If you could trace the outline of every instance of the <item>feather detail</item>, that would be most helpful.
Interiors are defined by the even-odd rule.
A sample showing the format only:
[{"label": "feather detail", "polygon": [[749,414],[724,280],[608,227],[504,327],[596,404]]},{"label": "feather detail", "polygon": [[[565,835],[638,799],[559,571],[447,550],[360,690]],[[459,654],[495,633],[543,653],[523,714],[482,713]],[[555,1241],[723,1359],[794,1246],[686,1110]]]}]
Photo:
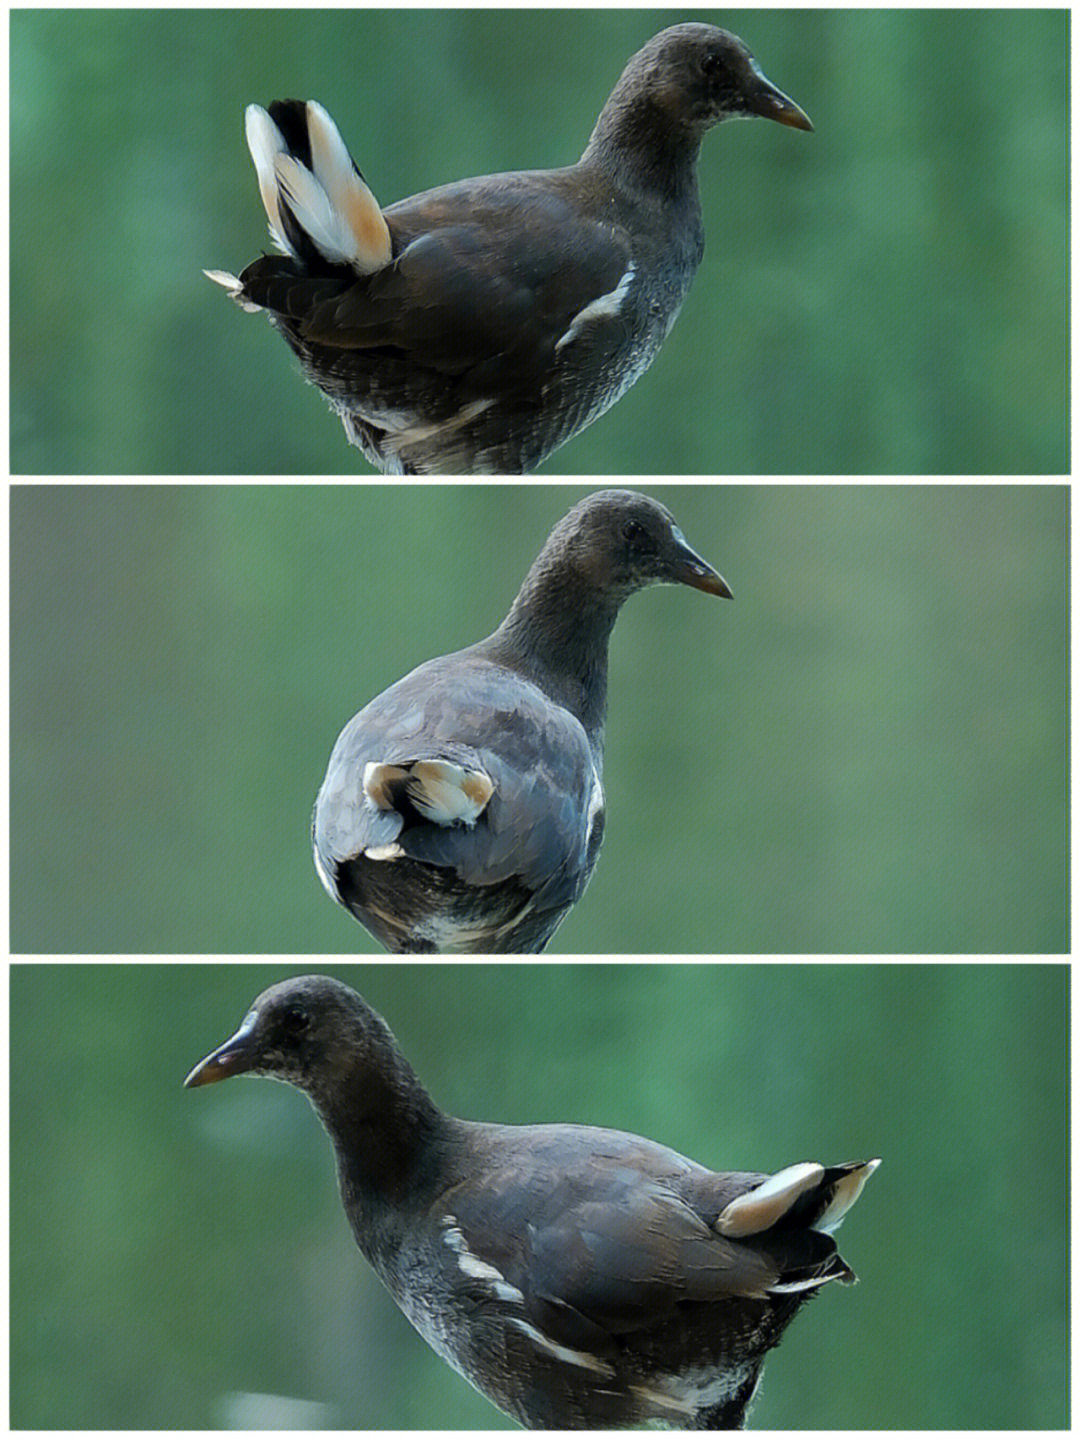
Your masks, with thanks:
[{"label": "feather detail", "polygon": [[238,306],[249,313],[257,313],[262,307],[245,297],[242,282],[238,277],[228,272],[218,270],[204,269],[203,274],[214,283],[223,287]]},{"label": "feather detail", "polygon": [[831,1200],[821,1215],[814,1223],[813,1228],[823,1233],[830,1234],[836,1228],[859,1197],[868,1178],[881,1164],[880,1158],[875,1158],[862,1165],[853,1168],[836,1182]]},{"label": "feather detail", "polygon": [[284,253],[295,256],[294,251],[287,240],[280,213],[276,172],[277,157],[288,153],[286,143],[279,129],[266,110],[255,104],[249,104],[245,112],[245,132],[248,148],[256,170],[261,199],[267,216],[271,237],[276,247]]},{"label": "feather detail", "polygon": [[772,1175],[756,1188],[732,1200],[719,1215],[716,1222],[717,1231],[730,1238],[739,1238],[763,1232],[776,1224],[791,1208],[800,1196],[818,1185],[825,1174],[823,1166],[815,1163],[804,1163],[791,1166]]},{"label": "feather detail", "polygon": [[255,104],[247,106],[245,121],[246,134],[273,243],[286,254],[300,259],[305,237],[328,263],[349,265],[360,275],[370,274],[388,265],[393,257],[390,234],[378,203],[358,170],[328,112],[316,102],[307,102],[303,111],[311,168],[292,153],[281,129],[266,110]]},{"label": "feather detail", "polygon": [[316,102],[308,101],[306,109],[314,175],[329,198],[331,206],[351,238],[347,253],[347,260],[359,274],[370,274],[391,263],[392,253],[390,233],[378,203],[354,162],[336,126],[326,110]]},{"label": "feather detail", "polygon": [[[403,799],[407,800],[426,821],[439,826],[474,825],[494,793],[494,784],[485,773],[441,760],[424,760],[401,765],[371,762],[365,766],[362,783],[365,796],[374,808],[385,811],[397,809]],[[369,857],[375,857],[369,849]]]}]

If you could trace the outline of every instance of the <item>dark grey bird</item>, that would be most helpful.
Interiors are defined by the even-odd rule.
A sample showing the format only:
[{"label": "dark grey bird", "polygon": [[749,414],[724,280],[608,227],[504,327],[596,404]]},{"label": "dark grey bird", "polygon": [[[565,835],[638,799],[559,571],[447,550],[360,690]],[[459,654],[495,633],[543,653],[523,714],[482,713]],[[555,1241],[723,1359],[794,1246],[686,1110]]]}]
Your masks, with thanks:
[{"label": "dark grey bird", "polygon": [[314,811],[314,863],[327,891],[393,952],[541,952],[570,907],[581,897],[596,862],[604,827],[602,768],[609,637],[620,608],[632,593],[653,583],[682,583],[718,596],[731,597],[726,582],[688,544],[667,508],[636,492],[611,490],[589,495],[557,524],[526,577],[507,617],[493,634],[468,648],[424,663],[369,703],[345,726],[334,747]]},{"label": "dark grey bird", "polygon": [[825,1284],[856,1279],[831,1236],[880,1160],[831,1166],[800,1162],[777,1173],[715,1172],[643,1137],[565,1123],[512,1127],[459,1120],[438,1109],[402,1055],[386,1023],[352,990],[329,977],[309,976],[277,984],[259,996],[234,1036],[200,1063],[185,1082],[197,1087],[245,1072],[284,1080],[305,1091],[334,1144],[342,1200],[356,1242],[407,1317],[432,1347],[496,1406],[526,1427],[558,1430],[627,1428],[726,1429],[741,1427],[765,1357],[804,1303]]},{"label": "dark grey bird", "polygon": [[653,362],[680,309],[703,255],[704,236],[697,182],[697,156],[704,132],[723,119],[760,116],[805,131],[813,128],[803,110],[769,82],[742,40],[710,25],[682,24],[663,30],[632,57],[604,107],[579,163],[562,169],[498,174],[443,185],[380,210],[328,113],[315,102],[284,101],[247,110],[247,135],[274,244],[283,254],[256,260],[239,275],[207,271],[244,309],[267,313],[368,460],[385,473],[525,473],[612,406]]}]

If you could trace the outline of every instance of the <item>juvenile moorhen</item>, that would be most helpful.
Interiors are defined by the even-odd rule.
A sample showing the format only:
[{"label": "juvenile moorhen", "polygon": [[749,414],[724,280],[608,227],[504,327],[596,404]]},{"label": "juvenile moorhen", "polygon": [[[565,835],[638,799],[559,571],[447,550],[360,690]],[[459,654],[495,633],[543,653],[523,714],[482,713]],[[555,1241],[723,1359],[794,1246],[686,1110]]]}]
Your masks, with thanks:
[{"label": "juvenile moorhen", "polygon": [[266,312],[369,461],[385,473],[526,473],[615,403],[652,363],[677,316],[705,249],[695,163],[704,132],[723,119],[759,116],[802,130],[813,129],[804,111],[769,82],[740,38],[706,24],[680,24],[661,31],[630,60],[600,115],[580,162],[567,168],[491,175],[451,183],[380,209],[323,106],[291,100],[247,108],[247,136],[274,244],[283,254],[258,258],[239,275],[207,270],[245,310]]},{"label": "juvenile moorhen", "polygon": [[680,583],[726,598],[731,593],[723,579],[690,548],[667,508],[632,491],[601,491],[580,502],[555,526],[502,624],[487,638],[459,652],[427,661],[374,699],[348,723],[334,746],[315,808],[313,828],[315,866],[326,890],[393,952],[539,953],[584,890],[596,862],[604,826],[602,771],[608,640],[620,607],[633,592],[653,583]]},{"label": "juvenile moorhen", "polygon": [[832,1280],[849,1285],[855,1277],[830,1236],[880,1161],[831,1166],[800,1162],[775,1174],[714,1172],[658,1144],[623,1132],[565,1124],[509,1126],[459,1120],[439,1111],[402,1055],[386,1023],[350,988],[324,976],[306,976],[279,983],[260,995],[232,1038],[197,1065],[185,1083],[197,1087],[245,1072],[285,1080],[307,1093],[335,1149],[342,1201],[358,1246],[411,1322],[434,1349],[500,1409],[528,1428],[600,1430],[642,1426],[685,1429],[740,1428],[765,1359],[805,1301]]}]

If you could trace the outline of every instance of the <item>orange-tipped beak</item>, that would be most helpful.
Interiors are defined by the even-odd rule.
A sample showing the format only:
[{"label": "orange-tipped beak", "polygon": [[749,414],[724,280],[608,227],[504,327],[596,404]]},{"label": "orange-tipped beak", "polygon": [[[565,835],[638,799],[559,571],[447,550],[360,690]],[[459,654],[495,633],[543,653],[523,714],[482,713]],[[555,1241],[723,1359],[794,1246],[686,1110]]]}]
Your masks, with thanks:
[{"label": "orange-tipped beak", "polygon": [[251,1069],[254,1063],[250,1049],[250,1026],[246,1020],[234,1035],[196,1065],[184,1081],[185,1087],[198,1087],[219,1081]]},{"label": "orange-tipped beak", "polygon": [[814,127],[804,110],[770,82],[762,77],[762,86],[749,98],[748,105],[753,113],[763,118],[769,119],[790,127],[806,131],[813,131]]}]

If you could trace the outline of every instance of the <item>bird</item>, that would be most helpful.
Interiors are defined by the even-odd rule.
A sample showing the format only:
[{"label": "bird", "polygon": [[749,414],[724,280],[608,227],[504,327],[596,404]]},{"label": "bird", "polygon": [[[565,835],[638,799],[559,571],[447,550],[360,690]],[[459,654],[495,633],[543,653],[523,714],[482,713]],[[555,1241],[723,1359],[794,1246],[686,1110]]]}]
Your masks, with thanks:
[{"label": "bird", "polygon": [[307,975],[278,983],[259,995],[234,1035],[194,1067],[185,1084],[195,1088],[243,1073],[285,1080],[307,1094],[333,1145],[342,1202],[357,1245],[411,1323],[435,1350],[498,1408],[527,1428],[601,1430],[642,1426],[687,1429],[741,1428],[765,1358],[803,1304],[824,1285],[856,1280],[831,1235],[881,1160],[827,1166],[804,1161],[775,1172],[714,1172],[662,1145],[629,1133],[572,1124],[507,1125],[460,1120],[440,1111],[403,1056],[386,1022],[351,988],[330,977]]},{"label": "bird", "polygon": [[635,491],[603,490],[582,499],[556,524],[500,626],[478,644],[425,662],[367,704],[339,733],[315,804],[312,829],[315,868],[329,896],[350,911],[390,952],[540,953],[584,890],[597,859],[604,828],[603,757],[608,641],[621,605],[634,592],[653,583],[678,583],[730,599],[729,585],[689,545],[667,507]]},{"label": "bird", "polygon": [[551,453],[611,407],[652,363],[675,320],[703,255],[704,237],[696,170],[701,137],[717,122],[738,117],[763,117],[803,131],[814,128],[804,111],[768,80],[740,38],[707,24],[679,24],[661,31],[631,58],[603,109],[579,162],[559,169],[495,174],[439,186],[381,209],[325,108],[313,101],[284,100],[246,110],[246,135],[277,256],[261,256],[239,274],[206,270],[245,310],[265,313],[295,353],[305,377],[321,390],[368,461],[386,474],[506,474],[531,472]]}]

